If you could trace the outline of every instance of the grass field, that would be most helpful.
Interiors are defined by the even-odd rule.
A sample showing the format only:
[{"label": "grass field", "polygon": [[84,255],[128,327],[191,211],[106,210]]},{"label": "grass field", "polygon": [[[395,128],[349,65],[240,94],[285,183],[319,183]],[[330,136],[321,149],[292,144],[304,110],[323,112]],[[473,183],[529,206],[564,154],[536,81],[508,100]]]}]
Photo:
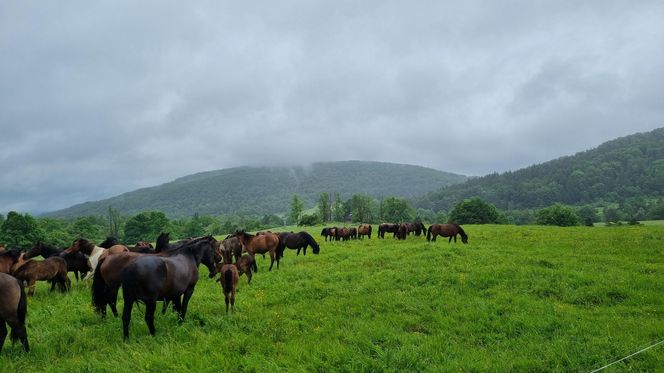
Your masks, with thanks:
[{"label": "grass field", "polygon": [[[71,294],[48,293],[46,284],[41,284],[28,307],[28,333],[32,349],[28,354],[7,341],[0,357],[1,372],[88,371],[134,372],[163,370],[213,371],[591,371],[664,338],[664,226],[570,227],[465,226],[470,244],[449,244],[444,239],[429,244],[424,238],[392,239],[321,243],[321,255],[298,256],[288,249],[279,269],[268,273],[269,259],[258,258],[259,270],[249,287],[242,276],[235,314],[227,316],[219,284],[202,276],[191,301],[187,320],[179,325],[174,312],[156,316],[157,337],[150,336],[143,320],[143,307],[134,310],[129,342],[122,341],[121,320],[111,316],[103,321],[90,307],[89,283],[74,284]],[[603,372],[664,370],[664,344],[612,366]],[[318,239],[320,227],[308,230]]]}]

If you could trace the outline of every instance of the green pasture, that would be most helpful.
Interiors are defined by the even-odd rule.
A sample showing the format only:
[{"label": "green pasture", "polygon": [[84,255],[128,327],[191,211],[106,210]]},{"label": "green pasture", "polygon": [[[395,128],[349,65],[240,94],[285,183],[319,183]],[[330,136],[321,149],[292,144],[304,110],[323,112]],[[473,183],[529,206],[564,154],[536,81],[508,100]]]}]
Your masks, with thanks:
[{"label": "green pasture", "polygon": [[[143,320],[144,306],[134,309],[129,342],[122,341],[121,320],[110,316],[104,321],[91,309],[89,283],[77,283],[70,294],[48,293],[47,285],[41,282],[28,308],[28,333],[32,349],[28,354],[7,341],[0,357],[1,372],[96,371],[129,372],[156,371],[258,371],[332,372],[337,371],[534,371],[587,372],[628,355],[664,337],[664,226],[576,227],[568,228],[524,226],[464,226],[469,236],[469,245],[449,243],[440,237],[434,244],[412,236],[404,241],[375,238],[348,242],[321,242],[321,255],[296,256],[294,250],[287,250],[280,269],[268,272],[269,260],[258,257],[259,270],[250,286],[242,276],[235,314],[227,316],[219,284],[207,278],[207,269],[201,268],[202,276],[191,301],[186,321],[180,325],[173,311],[156,315],[157,336],[151,337]],[[656,371],[664,369],[664,344],[610,367],[603,372],[630,371]],[[320,227],[308,230],[320,241]]]}]

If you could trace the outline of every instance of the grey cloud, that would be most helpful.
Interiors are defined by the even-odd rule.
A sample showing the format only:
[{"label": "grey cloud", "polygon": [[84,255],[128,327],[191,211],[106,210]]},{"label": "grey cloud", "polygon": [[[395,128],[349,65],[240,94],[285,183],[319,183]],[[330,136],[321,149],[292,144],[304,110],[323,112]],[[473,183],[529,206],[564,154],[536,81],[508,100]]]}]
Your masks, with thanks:
[{"label": "grey cloud", "polygon": [[664,51],[660,45],[664,37],[664,6],[660,1],[620,2],[593,1],[581,3],[512,1],[414,2],[368,1],[235,3],[210,1],[180,2],[119,2],[38,4],[17,2],[0,5],[0,130],[0,171],[8,182],[0,184],[0,212],[15,209],[34,212],[45,211],[161,183],[195,172],[241,165],[284,165],[336,160],[357,159],[410,163],[471,175],[515,169],[593,147],[613,138],[663,126]]}]

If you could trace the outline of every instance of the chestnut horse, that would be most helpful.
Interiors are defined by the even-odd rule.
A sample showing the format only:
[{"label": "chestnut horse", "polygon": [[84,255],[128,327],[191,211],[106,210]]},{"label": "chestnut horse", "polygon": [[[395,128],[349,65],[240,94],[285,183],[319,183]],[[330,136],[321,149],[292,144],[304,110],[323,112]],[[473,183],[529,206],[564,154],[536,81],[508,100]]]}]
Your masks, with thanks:
[{"label": "chestnut horse", "polygon": [[[277,268],[279,268],[280,255],[279,254],[279,236],[271,232],[264,232],[254,235],[249,234],[243,231],[237,231],[235,235],[248,253],[255,261],[255,254],[257,253],[264,254],[270,252],[271,263],[269,270],[270,272],[275,261],[277,262]],[[257,271],[257,267],[254,262],[254,271]]]},{"label": "chestnut horse", "polygon": [[59,286],[59,290],[64,293],[71,287],[71,282],[67,275],[67,266],[66,262],[62,257],[54,256],[41,261],[30,259],[26,261],[21,265],[16,268],[12,274],[18,279],[27,282],[29,289],[28,296],[33,296],[35,291],[35,285],[36,281],[47,281],[51,282],[51,292],[55,289],[56,282]]},{"label": "chestnut horse", "polygon": [[435,242],[438,235],[445,237],[449,237],[448,244],[452,241],[453,237],[456,244],[456,236],[460,235],[463,243],[466,244],[468,243],[468,237],[462,228],[457,224],[433,224],[428,228],[427,235],[427,241],[431,241]]},{"label": "chestnut horse", "polygon": [[2,351],[3,345],[7,335],[6,323],[10,326],[11,330],[10,339],[14,342],[20,340],[25,351],[29,352],[29,345],[25,325],[25,321],[27,310],[27,301],[25,292],[19,281],[14,277],[5,273],[0,273],[0,299],[3,299],[0,303],[0,352]]},{"label": "chestnut horse", "polygon": [[371,238],[372,228],[373,227],[369,224],[361,224],[358,228],[357,230],[359,239],[363,239],[364,236],[368,236],[369,240]]}]

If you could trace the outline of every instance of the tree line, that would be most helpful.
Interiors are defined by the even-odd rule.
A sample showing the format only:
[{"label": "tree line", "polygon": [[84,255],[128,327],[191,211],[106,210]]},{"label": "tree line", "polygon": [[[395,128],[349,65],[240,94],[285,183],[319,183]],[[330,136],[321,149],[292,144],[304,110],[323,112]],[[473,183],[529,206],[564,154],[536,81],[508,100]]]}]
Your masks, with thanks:
[{"label": "tree line", "polygon": [[201,236],[207,234],[219,235],[230,234],[239,229],[253,231],[288,225],[310,226],[332,222],[338,222],[344,224],[393,222],[418,222],[431,223],[454,222],[460,224],[532,224],[565,226],[590,225],[600,222],[610,225],[624,222],[635,224],[642,220],[664,220],[664,199],[650,200],[643,198],[628,199],[612,205],[603,206],[589,205],[575,207],[556,203],[544,208],[502,211],[492,204],[478,197],[463,200],[459,202],[448,212],[414,207],[409,200],[397,197],[377,198],[357,193],[344,201],[337,192],[332,194],[325,192],[320,194],[317,205],[305,212],[305,203],[293,193],[290,212],[283,217],[276,214],[267,214],[260,217],[248,217],[230,214],[218,216],[196,214],[187,218],[169,219],[162,211],[146,211],[125,218],[110,206],[106,216],[88,216],[68,219],[64,218],[37,217],[12,211],[5,216],[0,213],[0,243],[8,247],[27,248],[39,241],[62,247],[69,246],[74,239],[82,237],[101,243],[107,236],[117,237],[129,246],[139,241],[153,241],[162,232],[169,232],[174,239]]}]

